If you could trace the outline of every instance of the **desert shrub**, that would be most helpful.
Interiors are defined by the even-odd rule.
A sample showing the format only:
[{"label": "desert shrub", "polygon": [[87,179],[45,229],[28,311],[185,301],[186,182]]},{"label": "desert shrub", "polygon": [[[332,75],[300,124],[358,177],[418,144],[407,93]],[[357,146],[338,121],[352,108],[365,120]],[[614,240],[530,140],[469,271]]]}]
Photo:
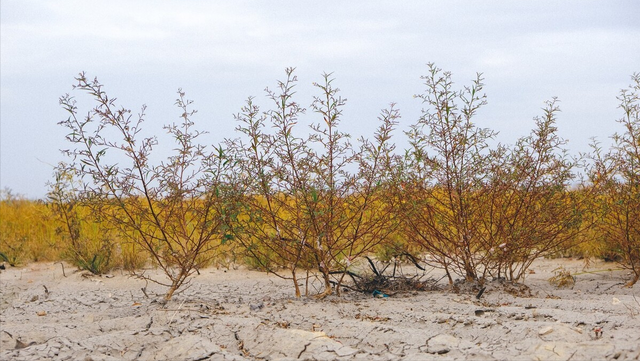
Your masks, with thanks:
[{"label": "desert shrub", "polygon": [[9,263],[12,267],[31,261],[48,261],[58,259],[57,243],[53,225],[48,219],[49,215],[44,202],[29,200],[19,195],[15,195],[10,190],[6,189],[0,193],[0,260]]},{"label": "desert shrub", "polygon": [[594,188],[598,190],[596,201],[600,217],[597,227],[601,242],[604,243],[602,254],[620,262],[622,266],[632,271],[634,276],[627,285],[631,286],[636,283],[640,277],[640,73],[632,76],[633,84],[627,89],[623,89],[618,97],[624,116],[617,121],[624,127],[624,132],[613,134],[614,145],[606,154],[594,140],[592,156],[593,163],[589,170],[589,175]]},{"label": "desert shrub", "polygon": [[578,165],[578,160],[568,157],[567,150],[562,147],[567,143],[557,135],[556,115],[559,111],[556,98],[546,104],[543,116],[534,118],[536,126],[529,136],[520,138],[513,147],[504,148],[499,157],[494,159],[491,175],[487,183],[488,188],[481,200],[484,207],[482,227],[486,230],[482,242],[489,255],[484,264],[489,274],[515,281],[522,278],[533,261],[543,255],[563,253],[575,245],[581,236],[594,223],[588,214],[592,192],[589,188],[570,189],[576,177],[574,172]]},{"label": "desert shrub", "polygon": [[[393,184],[393,146],[389,141],[399,115],[393,107],[383,110],[379,118],[380,124],[373,142],[361,138],[359,148],[351,144],[349,135],[339,130],[344,102],[329,73],[323,76],[323,82],[314,84],[319,93],[309,107],[321,120],[310,125],[311,133],[304,137],[298,136],[296,126],[305,111],[294,99],[297,79],[292,68],[286,70],[287,80],[278,83],[278,91],[267,90],[267,95],[274,107],[264,112],[250,99],[237,117],[240,138],[230,141],[228,147],[235,150],[239,175],[243,174],[244,197],[240,203],[247,206],[235,222],[236,237],[260,266],[271,271],[279,267],[290,271],[297,297],[301,295],[297,280],[299,271],[318,270],[324,283],[323,296],[332,293],[332,275],[337,275],[338,290],[346,270],[354,259],[372,250],[394,230],[393,199],[384,195],[393,194],[388,188]],[[274,132],[266,131],[269,124]]]},{"label": "desert shrub", "polygon": [[444,269],[452,284],[454,274],[464,277],[468,281],[483,279],[488,276],[505,277],[513,281],[521,279],[533,261],[542,255],[570,248],[578,237],[589,225],[585,217],[589,196],[587,191],[575,192],[567,190],[575,178],[573,171],[579,162],[569,157],[563,146],[566,142],[557,136],[556,114],[559,110],[555,99],[547,103],[543,117],[535,118],[536,126],[529,136],[520,138],[513,146],[491,145],[495,140],[496,131],[474,125],[473,118],[486,103],[481,75],[477,76],[471,85],[459,90],[454,89],[450,74],[430,63],[428,75],[424,77],[426,88],[425,93],[417,96],[427,106],[421,118],[408,131],[410,147],[405,156],[402,209],[405,235],[407,239],[420,245],[426,253],[426,260]]},{"label": "desert shrub", "polygon": [[70,114],[69,118],[59,123],[70,131],[66,138],[72,148],[62,151],[72,160],[69,164],[58,167],[59,173],[74,176],[83,186],[76,189],[75,197],[103,222],[116,231],[118,236],[130,241],[147,251],[153,263],[163,270],[169,281],[151,280],[169,287],[165,297],[169,300],[200,266],[208,262],[204,255],[215,255],[211,251],[226,241],[225,219],[233,215],[233,208],[226,200],[226,194],[233,188],[225,182],[225,171],[230,167],[223,148],[210,149],[196,142],[203,133],[194,129],[192,118],[195,112],[189,109],[191,102],[185,99],[185,94],[179,89],[177,102],[181,121],[163,127],[177,144],[174,154],[154,166],[149,159],[159,140],[154,136],[142,138],[142,126],[145,120],[145,106],[135,119],[130,110],[117,106],[114,98],[109,98],[98,81],[89,79],[81,72],[73,89],[88,93],[96,104],[84,117],[79,117],[75,98],[67,94],[60,98],[61,105]]},{"label": "desert shrub", "polygon": [[426,88],[425,93],[417,96],[427,108],[423,109],[423,114],[407,133],[411,145],[406,153],[404,169],[405,178],[402,191],[405,238],[421,245],[433,263],[445,270],[451,284],[455,273],[471,281],[478,278],[479,266],[486,255],[479,242],[482,238],[481,215],[481,198],[486,190],[486,184],[494,157],[489,150],[489,141],[496,137],[494,131],[476,126],[471,120],[479,109],[486,104],[485,96],[481,94],[483,87],[482,79],[479,74],[470,87],[454,91],[451,73],[442,71],[433,64],[429,64],[429,74],[423,77]]},{"label": "desert shrub", "polygon": [[[55,177],[55,182],[49,184],[48,205],[56,220],[56,234],[62,239],[63,249],[63,257],[81,270],[87,270],[94,274],[104,274],[111,270],[114,265],[113,252],[115,244],[112,231],[104,226],[78,198],[78,191],[70,173],[56,172]],[[62,164],[58,168],[65,169],[66,165]]]}]

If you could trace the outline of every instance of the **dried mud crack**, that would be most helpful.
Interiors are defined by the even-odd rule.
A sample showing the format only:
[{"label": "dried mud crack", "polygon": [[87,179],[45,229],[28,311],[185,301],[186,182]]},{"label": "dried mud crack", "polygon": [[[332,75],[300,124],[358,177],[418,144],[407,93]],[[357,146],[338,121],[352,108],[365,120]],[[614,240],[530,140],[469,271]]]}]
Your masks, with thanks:
[{"label": "dried mud crack", "polygon": [[0,274],[1,309],[0,360],[377,360],[451,359],[460,360],[640,360],[640,306],[635,301],[640,294],[639,289],[616,286],[628,276],[621,272],[582,273],[571,288],[557,289],[547,281],[560,261],[566,269],[583,270],[581,261],[563,260],[540,260],[532,267],[537,271],[522,287],[489,282],[478,299],[479,289],[460,289],[458,293],[441,289],[416,292],[399,292],[387,298],[377,298],[369,294],[350,292],[338,297],[295,299],[287,282],[262,273],[243,270],[228,271],[205,269],[194,279],[191,287],[165,304],[156,301],[164,291],[121,273],[109,278],[88,278],[68,273],[64,278],[60,265],[34,264],[21,269],[8,268]]}]

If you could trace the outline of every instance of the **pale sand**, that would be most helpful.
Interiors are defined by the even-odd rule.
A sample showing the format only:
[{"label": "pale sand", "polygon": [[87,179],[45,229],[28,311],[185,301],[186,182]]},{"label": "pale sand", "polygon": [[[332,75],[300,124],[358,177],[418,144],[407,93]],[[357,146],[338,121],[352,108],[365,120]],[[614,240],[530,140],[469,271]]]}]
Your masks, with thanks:
[{"label": "pale sand", "polygon": [[[142,291],[145,282],[118,271],[107,277],[86,277],[67,268],[65,278],[60,264],[34,264],[21,268],[10,268],[1,272],[0,333],[0,359],[7,360],[320,360],[561,360],[640,360],[640,286],[621,288],[630,277],[626,271],[606,271],[618,267],[612,263],[595,262],[587,270],[604,272],[578,274],[574,288],[557,289],[547,281],[555,268],[562,266],[574,273],[584,271],[584,262],[576,259],[537,260],[524,283],[533,296],[511,294],[504,284],[492,281],[478,301],[475,291],[457,293],[447,290],[399,293],[387,298],[376,298],[366,294],[350,292],[320,300],[310,297],[295,299],[290,281],[255,271],[207,269],[193,279],[191,286],[164,305],[160,302],[164,289],[151,283],[147,288],[148,299]],[[596,337],[594,327],[602,327],[602,337]]]}]

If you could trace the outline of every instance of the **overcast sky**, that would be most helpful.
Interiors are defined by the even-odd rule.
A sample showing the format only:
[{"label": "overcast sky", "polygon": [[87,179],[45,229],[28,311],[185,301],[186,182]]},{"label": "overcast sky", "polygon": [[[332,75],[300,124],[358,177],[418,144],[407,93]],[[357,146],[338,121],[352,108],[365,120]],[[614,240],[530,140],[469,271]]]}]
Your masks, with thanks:
[{"label": "overcast sky", "polygon": [[[475,123],[501,132],[498,139],[507,144],[528,133],[545,102],[556,95],[560,100],[559,130],[573,153],[587,151],[590,138],[596,136],[606,144],[611,133],[621,130],[615,120],[621,117],[616,95],[630,84],[630,75],[640,71],[640,1],[618,1],[286,1],[53,1],[1,0],[1,85],[0,186],[32,198],[44,197],[55,163],[65,159],[58,150],[66,147],[65,130],[56,124],[68,116],[57,103],[60,96],[71,91],[74,78],[81,70],[98,77],[111,97],[118,97],[119,104],[136,111],[146,103],[148,128],[160,134],[161,125],[179,120],[179,113],[174,104],[177,89],[182,87],[199,111],[194,119],[199,129],[208,130],[211,143],[233,136],[233,114],[238,112],[248,96],[255,96],[265,105],[264,88],[283,78],[285,67],[296,67],[299,80],[299,102],[306,106],[311,103],[312,83],[321,80],[322,72],[332,72],[344,98],[348,99],[343,121],[344,129],[355,137],[372,135],[380,109],[395,101],[403,116],[396,141],[402,147],[405,138],[401,131],[418,118],[422,104],[412,96],[424,90],[419,76],[426,74],[428,61],[452,73],[457,86],[468,85],[478,71],[484,74],[488,104],[479,114]],[[161,143],[168,150],[172,143]]]}]

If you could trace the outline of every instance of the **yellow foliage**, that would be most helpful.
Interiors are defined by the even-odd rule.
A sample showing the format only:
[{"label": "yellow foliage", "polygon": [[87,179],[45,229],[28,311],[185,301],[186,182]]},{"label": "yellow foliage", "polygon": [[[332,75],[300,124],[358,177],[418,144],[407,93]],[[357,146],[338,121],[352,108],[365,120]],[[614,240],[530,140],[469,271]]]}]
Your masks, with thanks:
[{"label": "yellow foliage", "polygon": [[33,201],[9,195],[0,200],[0,254],[0,258],[13,266],[32,261],[51,261],[61,258],[60,249],[55,232],[55,226],[51,219],[49,211],[44,203],[39,201]]}]

